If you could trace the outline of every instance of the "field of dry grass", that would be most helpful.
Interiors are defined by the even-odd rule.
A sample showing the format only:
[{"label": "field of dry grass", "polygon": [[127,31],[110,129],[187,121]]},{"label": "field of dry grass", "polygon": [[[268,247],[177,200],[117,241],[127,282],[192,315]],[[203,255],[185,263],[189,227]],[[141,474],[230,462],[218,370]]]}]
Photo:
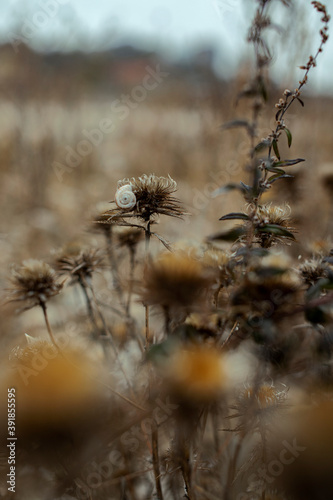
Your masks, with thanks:
[{"label": "field of dry grass", "polygon": [[[289,168],[293,177],[279,180],[257,201],[245,201],[239,190],[211,195],[224,184],[251,183],[251,141],[244,128],[222,130],[222,123],[252,115],[253,98],[235,100],[247,81],[247,67],[232,81],[220,81],[207,70],[190,77],[176,67],[163,67],[164,61],[151,60],[128,81],[111,86],[108,64],[98,57],[98,76],[94,81],[91,61],[52,64],[32,52],[12,58],[6,47],[3,51],[0,110],[0,250],[2,301],[0,344],[2,349],[0,426],[7,428],[7,387],[15,388],[17,429],[16,496],[17,500],[123,499],[269,500],[328,499],[332,484],[329,464],[333,458],[332,407],[333,368],[332,363],[332,260],[333,170],[331,128],[333,98],[302,93],[304,108],[296,101],[284,119],[294,138],[290,150],[285,136],[279,142],[281,159],[301,158],[306,160]],[[276,129],[275,106],[284,90],[268,83],[268,99],[258,118],[256,142]],[[219,221],[223,214],[241,212],[244,234],[230,242],[209,238],[235,226],[234,219]],[[112,203],[122,179],[137,202],[127,211]],[[8,473],[7,449],[0,454],[0,472]],[[0,488],[3,498],[12,498],[5,479]],[[159,63],[166,75],[155,76]],[[133,96],[130,101],[120,103],[124,94]],[[268,218],[255,225],[266,209]],[[148,74],[150,87],[142,86]]]}]

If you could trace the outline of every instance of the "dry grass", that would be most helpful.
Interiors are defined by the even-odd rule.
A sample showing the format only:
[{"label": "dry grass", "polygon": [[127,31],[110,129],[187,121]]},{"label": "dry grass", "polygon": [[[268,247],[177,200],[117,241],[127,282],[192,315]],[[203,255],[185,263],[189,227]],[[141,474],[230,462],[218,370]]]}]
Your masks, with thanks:
[{"label": "dry grass", "polygon": [[[260,139],[280,130],[282,116],[274,117],[282,91],[271,84],[266,105],[255,96],[235,102],[244,85],[244,68],[233,82],[223,83],[207,73],[201,95],[173,76],[116,124],[112,133],[97,134],[90,154],[64,162],[68,146],[77,151],[88,132],[113,113],[109,110],[118,93],[109,98],[76,68],[72,82],[63,72],[46,71],[36,55],[23,54],[30,63],[28,93],[21,98],[11,79],[22,76],[23,59],[10,64],[7,49],[3,49],[9,99],[0,103],[0,194],[2,200],[0,246],[1,277],[4,302],[14,297],[26,311],[20,315],[11,302],[3,307],[1,322],[2,362],[0,424],[7,428],[7,387],[16,388],[17,439],[16,494],[18,499],[142,499],[238,500],[301,499],[308,490],[314,500],[328,499],[333,486],[328,461],[333,455],[329,422],[333,386],[332,345],[333,323],[332,296],[333,281],[331,123],[333,99],[303,95],[304,109],[296,101],[285,117],[285,124],[294,134],[290,150],[285,136],[278,140],[280,158],[303,158],[307,161],[286,168],[295,178],[283,178],[255,196],[237,190],[211,196],[223,184],[251,183],[258,165],[264,182],[268,180],[266,165],[274,168],[276,151],[271,142],[263,169],[254,148]],[[271,2],[260,2],[251,39],[258,51],[255,79],[265,79],[269,61],[258,65],[263,54],[256,45],[264,27],[262,17]],[[136,203],[126,208],[110,203],[121,186],[129,186]],[[221,124],[247,116],[251,118],[237,130],[221,129]],[[8,294],[9,266],[31,259],[13,273],[12,292]],[[8,468],[6,450],[0,456],[0,472]],[[0,487],[3,498],[10,498],[5,481]],[[228,240],[221,234],[235,227],[235,219],[240,219]],[[303,425],[307,418],[312,426],[308,434]],[[44,83],[55,77],[53,87]]]}]

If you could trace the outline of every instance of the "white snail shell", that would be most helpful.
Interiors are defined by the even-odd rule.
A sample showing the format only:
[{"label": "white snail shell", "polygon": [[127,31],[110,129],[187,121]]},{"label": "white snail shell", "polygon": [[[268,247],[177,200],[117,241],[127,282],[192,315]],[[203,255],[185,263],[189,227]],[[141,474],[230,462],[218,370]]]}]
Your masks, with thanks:
[{"label": "white snail shell", "polygon": [[115,194],[115,202],[116,204],[119,208],[129,210],[135,207],[136,203],[136,197],[132,190],[132,186],[128,184],[127,184],[118,188]]}]

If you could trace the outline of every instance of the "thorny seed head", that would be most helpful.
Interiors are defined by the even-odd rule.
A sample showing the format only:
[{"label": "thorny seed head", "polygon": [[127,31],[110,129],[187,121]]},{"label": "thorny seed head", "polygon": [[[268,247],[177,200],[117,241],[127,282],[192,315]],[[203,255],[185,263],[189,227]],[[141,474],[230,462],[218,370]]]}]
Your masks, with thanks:
[{"label": "thorny seed head", "polygon": [[60,275],[66,275],[71,277],[70,284],[73,284],[84,279],[85,282],[90,280],[94,272],[102,269],[103,265],[104,253],[99,249],[83,249],[79,246],[74,246],[73,248],[69,248],[64,250],[58,254],[55,265]]},{"label": "thorny seed head", "polygon": [[272,385],[264,384],[255,389],[252,387],[246,387],[244,391],[240,394],[240,399],[245,406],[253,402],[258,410],[264,409],[271,408],[280,404],[284,403],[286,398],[287,392],[285,388],[282,390],[278,390]]},{"label": "thorny seed head", "polygon": [[[21,347],[17,346],[12,352],[10,357],[11,365],[16,369],[10,371],[8,383],[10,387],[14,386],[20,394],[20,411],[18,416],[20,427],[20,432],[29,436],[31,431],[43,436],[41,429],[46,432],[66,430],[71,428],[75,429],[88,418],[94,418],[96,423],[96,411],[93,406],[100,402],[102,393],[96,381],[96,376],[102,377],[103,373],[99,366],[95,364],[82,352],[65,347],[60,353],[52,343],[43,341],[37,338],[30,337],[28,345]],[[36,370],[36,358],[45,362],[42,369]],[[62,434],[58,431],[58,438]]]},{"label": "thorny seed head", "polygon": [[307,260],[302,264],[300,265],[299,270],[302,278],[306,284],[310,286],[316,283],[320,279],[326,277],[329,269],[329,265],[325,263],[321,257],[316,257]]},{"label": "thorny seed head", "polygon": [[280,243],[287,244],[288,241],[293,240],[292,236],[267,232],[260,231],[267,225],[279,226],[292,234],[295,230],[291,223],[290,214],[291,210],[289,205],[287,203],[283,206],[274,206],[270,203],[258,207],[255,217],[253,221],[255,228],[255,241],[260,244],[261,247],[268,248],[275,244]]},{"label": "thorny seed head", "polygon": [[201,346],[189,348],[181,348],[171,355],[169,360],[164,367],[165,381],[170,392],[176,397],[192,403],[210,401],[220,395],[226,385],[226,376],[223,364],[223,358],[217,350]]},{"label": "thorny seed head", "polygon": [[286,401],[288,390],[288,388],[284,386],[280,388],[275,387],[273,384],[263,383],[257,387],[248,385],[242,390],[238,396],[236,404],[231,408],[237,411],[234,417],[241,417],[241,422],[238,427],[238,430],[242,430],[246,428],[254,428],[263,426],[270,421],[276,412],[286,407]]},{"label": "thorny seed head", "polygon": [[47,300],[56,295],[60,292],[62,285],[57,280],[56,272],[46,263],[42,261],[34,259],[30,259],[23,262],[21,267],[13,270],[12,275],[10,279],[12,286],[9,290],[10,292],[10,301],[22,301],[27,303],[23,310],[29,309],[37,305],[45,304]]},{"label": "thorny seed head", "polygon": [[14,363],[20,363],[29,366],[33,362],[33,358],[41,352],[45,350],[45,352],[49,351],[54,353],[54,357],[58,354],[58,350],[55,345],[51,343],[40,338],[36,338],[29,335],[25,333],[26,345],[22,347],[18,345],[11,349],[9,356],[9,360]]},{"label": "thorny seed head", "polygon": [[126,209],[118,207],[107,212],[111,221],[114,216],[129,217],[136,217],[148,222],[155,216],[160,215],[165,215],[173,217],[182,218],[185,214],[182,205],[179,200],[172,195],[177,189],[177,184],[170,176],[166,177],[159,177],[152,174],[147,175],[145,174],[138,178],[124,179],[118,182],[118,189],[124,186],[128,185],[134,194],[136,199],[136,203],[133,207]]},{"label": "thorny seed head", "polygon": [[143,301],[149,304],[153,304],[178,309],[185,309],[186,311],[196,304],[202,303],[207,293],[208,288],[212,285],[213,279],[210,272],[207,271],[198,260],[188,257],[180,252],[178,253],[166,253],[162,254],[154,261],[150,262],[145,270],[142,294]]}]

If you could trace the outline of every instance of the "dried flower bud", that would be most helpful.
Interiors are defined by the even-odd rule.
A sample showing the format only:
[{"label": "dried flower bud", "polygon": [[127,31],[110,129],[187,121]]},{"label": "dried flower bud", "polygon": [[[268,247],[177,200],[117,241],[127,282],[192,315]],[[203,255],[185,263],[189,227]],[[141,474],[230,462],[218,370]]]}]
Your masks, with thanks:
[{"label": "dried flower bud", "polygon": [[21,301],[26,302],[27,306],[23,309],[29,309],[37,305],[45,304],[46,301],[60,292],[62,285],[57,280],[56,272],[46,263],[39,260],[31,259],[23,262],[21,267],[17,269],[14,269],[10,280],[12,284],[12,288],[10,290],[10,301]]}]

